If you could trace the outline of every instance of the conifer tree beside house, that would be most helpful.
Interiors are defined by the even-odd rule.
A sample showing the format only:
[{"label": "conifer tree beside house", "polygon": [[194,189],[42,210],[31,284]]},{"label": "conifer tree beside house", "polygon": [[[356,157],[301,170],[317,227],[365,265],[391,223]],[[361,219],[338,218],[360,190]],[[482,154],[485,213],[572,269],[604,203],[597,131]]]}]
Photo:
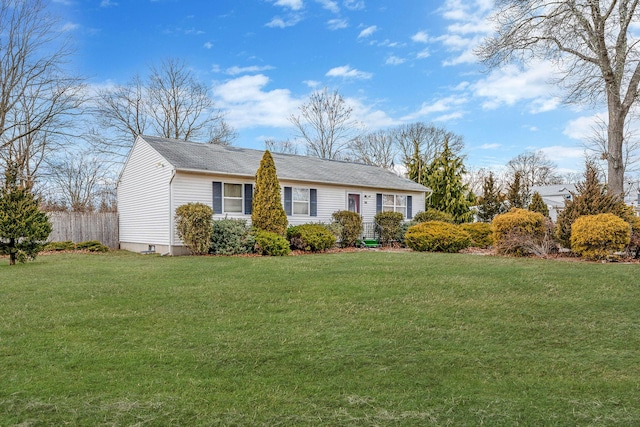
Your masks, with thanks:
[{"label": "conifer tree beside house", "polygon": [[38,200],[33,194],[29,185],[19,183],[18,176],[18,167],[14,164],[9,164],[5,174],[5,180],[0,191],[0,254],[9,255],[9,265],[15,265],[16,261],[24,262],[28,259],[35,259],[36,255],[41,251],[45,242],[52,230],[51,224],[46,214],[40,210]]},{"label": "conifer tree beside house", "polygon": [[466,171],[461,157],[454,154],[449,147],[448,141],[445,141],[442,153],[434,159],[427,169],[424,185],[430,188],[433,192],[426,200],[426,209],[433,208],[452,215],[456,223],[462,223],[472,221],[473,215],[470,208],[473,204],[469,199],[468,194],[471,192],[467,185],[463,183],[462,176]]},{"label": "conifer tree beside house", "polygon": [[490,173],[488,177],[484,178],[483,187],[483,195],[478,198],[478,217],[481,222],[491,222],[495,216],[505,212],[505,205],[504,207],[505,197],[501,194],[499,186],[497,186],[492,173]]},{"label": "conifer tree beside house", "polygon": [[271,154],[267,149],[264,154],[256,174],[256,180],[254,193],[252,203],[252,225],[259,230],[271,232],[281,235],[285,234],[288,223],[287,217],[281,199],[281,188],[277,176],[275,163]]},{"label": "conifer tree beside house", "polygon": [[510,208],[526,209],[528,205],[529,199],[529,191],[520,171],[516,171],[514,175],[514,179],[508,186],[506,197]]},{"label": "conifer tree beside house", "polygon": [[549,216],[549,210],[540,193],[534,192],[531,202],[529,205],[528,209],[531,211],[540,213],[544,216],[548,218]]}]

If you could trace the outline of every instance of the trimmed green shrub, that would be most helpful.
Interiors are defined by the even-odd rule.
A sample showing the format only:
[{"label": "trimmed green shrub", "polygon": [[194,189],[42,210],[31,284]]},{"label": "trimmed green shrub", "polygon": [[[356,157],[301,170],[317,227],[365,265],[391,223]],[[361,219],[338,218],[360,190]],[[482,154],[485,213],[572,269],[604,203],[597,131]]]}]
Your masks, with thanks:
[{"label": "trimmed green shrub", "polygon": [[234,255],[250,253],[254,250],[255,238],[250,227],[247,226],[246,220],[238,219],[222,219],[213,221],[211,240],[209,249],[209,253],[219,255]]},{"label": "trimmed green shrub", "polygon": [[493,245],[493,230],[491,224],[484,222],[477,222],[471,223],[461,224],[460,227],[470,235],[472,242],[472,246],[482,248],[487,248]]},{"label": "trimmed green shrub", "polygon": [[341,226],[341,233],[339,237],[340,243],[342,247],[348,247],[355,246],[356,241],[361,237],[363,230],[362,218],[358,213],[345,210],[335,212],[332,214],[333,220]]},{"label": "trimmed green shrub", "polygon": [[449,213],[437,210],[438,209],[430,208],[425,211],[421,211],[415,214],[411,222],[418,223],[432,221],[438,221],[445,222],[454,223],[454,217]]},{"label": "trimmed green shrub", "polygon": [[197,255],[208,253],[212,229],[212,221],[213,211],[211,207],[201,203],[189,203],[176,208],[176,226],[179,237],[192,252]]},{"label": "trimmed green shrub", "polygon": [[494,244],[499,253],[519,256],[523,256],[532,253],[545,252],[539,248],[545,246],[546,233],[545,218],[542,214],[519,208],[512,208],[509,212],[502,214],[496,216],[492,222]]},{"label": "trimmed green shrub", "polygon": [[405,246],[406,246],[405,238],[406,232],[407,232],[409,227],[415,225],[413,222],[408,222],[404,221],[406,222],[402,222],[398,228],[398,231],[396,235],[395,239],[400,245]]},{"label": "trimmed green shrub", "polygon": [[302,224],[304,225],[292,226],[287,229],[287,238],[289,241],[292,248],[306,251],[317,252],[326,250],[332,248],[336,242],[336,236],[322,224]]},{"label": "trimmed green shrub", "polygon": [[92,240],[90,241],[78,242],[75,246],[77,250],[85,250],[91,252],[108,252],[109,248],[100,242],[96,240]]},{"label": "trimmed green shrub", "polygon": [[555,232],[556,238],[564,247],[568,248],[572,245],[570,241],[572,225],[577,218],[587,215],[594,215],[606,213],[612,213],[625,220],[629,220],[633,215],[631,208],[627,206],[619,195],[615,194],[609,194],[605,185],[600,183],[596,166],[591,163],[587,163],[585,173],[585,181],[576,185],[577,193],[572,193],[572,199],[565,202],[565,207],[558,215]]},{"label": "trimmed green shrub", "polygon": [[457,225],[441,221],[428,221],[409,227],[405,236],[405,244],[410,248],[416,251],[446,252],[453,253],[471,246],[471,236]]},{"label": "trimmed green shrub", "polygon": [[380,212],[375,215],[374,220],[378,226],[380,231],[380,244],[387,245],[396,240],[400,227],[403,222],[404,217],[401,212]]},{"label": "trimmed green shrub", "polygon": [[573,252],[583,257],[594,260],[601,259],[605,259],[613,255],[614,252],[622,251],[629,243],[631,230],[630,224],[621,218],[611,213],[594,215],[587,215],[577,218],[572,225],[571,230],[571,248]]},{"label": "trimmed green shrub", "polygon": [[265,231],[258,231],[255,236],[256,248],[256,252],[268,256],[287,256],[291,251],[289,241],[282,236],[276,233]]},{"label": "trimmed green shrub", "polygon": [[71,251],[76,249],[76,244],[71,241],[65,241],[63,242],[50,242],[45,245],[43,250],[46,251]]}]

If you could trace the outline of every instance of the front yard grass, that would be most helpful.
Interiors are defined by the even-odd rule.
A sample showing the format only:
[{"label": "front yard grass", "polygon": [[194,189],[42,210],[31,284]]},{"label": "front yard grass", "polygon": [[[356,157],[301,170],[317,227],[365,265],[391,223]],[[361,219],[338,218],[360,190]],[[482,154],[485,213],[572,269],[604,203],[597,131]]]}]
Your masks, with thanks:
[{"label": "front yard grass", "polygon": [[40,256],[35,262],[16,266],[0,265],[0,425],[137,425],[141,426],[198,425],[372,426],[479,425],[505,426],[522,425],[639,425],[640,421],[640,266],[445,254],[364,252],[286,257],[187,257],[165,258],[118,252],[109,254],[61,254]]}]

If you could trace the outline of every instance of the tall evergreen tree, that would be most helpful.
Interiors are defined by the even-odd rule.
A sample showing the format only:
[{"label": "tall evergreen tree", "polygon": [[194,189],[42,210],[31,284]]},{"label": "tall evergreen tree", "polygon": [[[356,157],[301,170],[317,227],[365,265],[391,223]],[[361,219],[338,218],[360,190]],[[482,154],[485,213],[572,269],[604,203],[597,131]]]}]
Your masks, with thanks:
[{"label": "tall evergreen tree", "polygon": [[472,205],[468,198],[468,194],[471,190],[462,182],[462,175],[466,172],[462,159],[451,151],[447,141],[445,141],[442,153],[436,157],[426,171],[426,178],[424,184],[430,188],[434,192],[427,198],[425,209],[433,208],[443,212],[451,214],[457,223],[469,222],[473,218],[473,214],[470,209]]},{"label": "tall evergreen tree", "polygon": [[0,254],[9,255],[9,265],[15,265],[16,261],[24,262],[28,259],[34,259],[43,247],[43,243],[48,237],[52,230],[51,225],[45,213],[40,210],[38,201],[31,191],[30,186],[19,184],[18,175],[18,166],[14,163],[10,163],[6,171],[4,184],[0,190]]},{"label": "tall evergreen tree", "polygon": [[420,151],[420,147],[418,142],[414,140],[414,150],[413,154],[410,158],[405,165],[407,169],[407,175],[409,179],[413,181],[421,184],[425,184],[426,175],[425,172],[425,165]]},{"label": "tall evergreen tree", "polygon": [[288,223],[287,217],[281,199],[281,188],[277,176],[275,163],[270,152],[267,150],[264,154],[256,174],[256,181],[252,204],[252,223],[257,229],[265,231],[273,232],[284,236]]},{"label": "tall evergreen tree", "polygon": [[510,208],[515,208],[526,209],[529,201],[529,196],[528,187],[523,179],[520,171],[516,171],[514,175],[514,179],[508,186],[506,198]]},{"label": "tall evergreen tree", "polygon": [[540,213],[548,218],[549,216],[549,210],[540,193],[534,192],[531,202],[528,208],[531,211]]},{"label": "tall evergreen tree", "polygon": [[496,215],[503,213],[505,210],[504,203],[506,198],[501,194],[499,186],[496,183],[492,172],[490,172],[489,176],[484,178],[483,187],[483,195],[478,200],[478,216],[481,222],[491,222]]}]

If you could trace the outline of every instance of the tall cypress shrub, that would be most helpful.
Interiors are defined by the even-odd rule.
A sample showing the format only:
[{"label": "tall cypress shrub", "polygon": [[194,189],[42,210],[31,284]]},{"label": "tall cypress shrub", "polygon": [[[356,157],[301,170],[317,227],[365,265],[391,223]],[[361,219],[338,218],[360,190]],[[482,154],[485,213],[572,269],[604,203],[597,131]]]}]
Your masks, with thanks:
[{"label": "tall cypress shrub", "polygon": [[288,223],[287,217],[281,199],[281,188],[277,176],[275,163],[270,152],[267,150],[264,154],[256,174],[256,180],[254,194],[252,204],[252,225],[259,230],[275,233],[284,237]]},{"label": "tall cypress shrub", "polygon": [[52,230],[51,224],[46,214],[40,210],[38,201],[28,185],[19,185],[17,170],[14,164],[9,164],[5,174],[5,181],[0,191],[0,254],[9,255],[9,265],[15,265],[16,261],[23,263],[28,259],[34,259],[43,248],[44,242],[48,237]]}]

